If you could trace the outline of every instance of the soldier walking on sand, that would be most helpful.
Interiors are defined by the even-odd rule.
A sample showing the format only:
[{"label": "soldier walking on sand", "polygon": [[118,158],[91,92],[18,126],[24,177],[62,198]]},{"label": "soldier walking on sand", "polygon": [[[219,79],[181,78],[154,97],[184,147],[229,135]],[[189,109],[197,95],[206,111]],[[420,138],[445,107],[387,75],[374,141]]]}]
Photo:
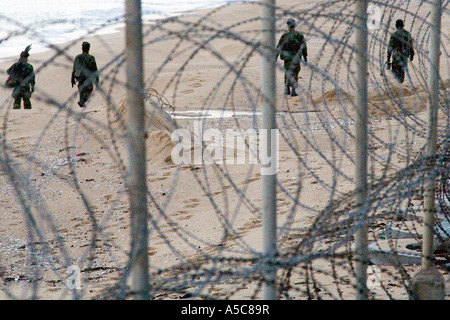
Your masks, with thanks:
[{"label": "soldier walking on sand", "polygon": [[284,78],[285,88],[285,95],[297,96],[296,89],[298,86],[298,75],[301,69],[300,65],[301,57],[307,62],[307,50],[306,41],[302,33],[295,30],[296,24],[295,19],[287,19],[288,31],[281,36],[277,45],[277,51],[284,63],[284,68],[285,74]]},{"label": "soldier walking on sand", "polygon": [[94,87],[94,82],[97,87],[99,81],[98,72],[95,57],[89,54],[90,46],[89,42],[82,42],[82,53],[76,56],[74,62],[72,75],[71,80],[72,88],[78,81],[78,88],[80,99],[78,103],[80,107],[84,108],[93,91]]},{"label": "soldier walking on sand", "polygon": [[13,109],[21,109],[21,101],[23,98],[24,105],[24,109],[31,109],[32,107],[30,99],[34,91],[35,83],[35,75],[34,70],[32,65],[28,63],[29,51],[31,49],[31,45],[29,45],[21,52],[20,57],[17,63],[13,64],[8,70],[7,68],[7,73],[9,76],[5,84],[8,88],[14,88],[13,90],[12,97],[14,98]]},{"label": "soldier walking on sand", "polygon": [[[396,26],[397,30],[391,35],[388,46],[387,53],[387,61],[388,69],[390,66],[395,77],[400,83],[404,82],[405,75],[405,71],[407,68],[407,63],[408,57],[412,62],[415,55],[413,45],[412,38],[409,32],[404,29],[404,23],[402,19],[398,19],[396,22]],[[390,61],[392,56],[392,66]]]}]

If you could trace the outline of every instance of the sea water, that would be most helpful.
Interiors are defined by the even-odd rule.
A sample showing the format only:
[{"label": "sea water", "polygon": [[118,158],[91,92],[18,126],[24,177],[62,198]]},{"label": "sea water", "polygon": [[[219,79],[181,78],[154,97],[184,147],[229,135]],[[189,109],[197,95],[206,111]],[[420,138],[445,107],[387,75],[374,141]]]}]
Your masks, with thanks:
[{"label": "sea water", "polygon": [[[80,38],[93,33],[100,34],[117,32],[118,28],[124,25],[125,0],[1,0],[0,9],[0,59],[12,56],[17,56],[28,44],[32,44],[33,53],[45,51],[49,45],[61,43]],[[178,14],[183,11],[216,7],[230,3],[236,3],[245,1],[207,0],[141,0],[143,22],[148,22],[155,19],[167,17]]]}]

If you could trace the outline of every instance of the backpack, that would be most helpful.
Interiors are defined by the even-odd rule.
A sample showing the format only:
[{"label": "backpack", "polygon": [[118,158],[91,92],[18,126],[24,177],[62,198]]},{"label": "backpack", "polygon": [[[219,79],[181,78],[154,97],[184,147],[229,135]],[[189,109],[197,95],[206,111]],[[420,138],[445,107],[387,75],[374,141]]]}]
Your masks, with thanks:
[{"label": "backpack", "polygon": [[281,49],[284,51],[287,51],[294,54],[298,52],[300,49],[300,44],[298,38],[298,34],[294,32],[289,32],[283,44]]},{"label": "backpack", "polygon": [[295,54],[297,54],[300,49],[301,49],[301,45],[298,38],[299,38],[299,34],[296,32],[288,32],[286,37],[283,42],[281,46],[280,58],[283,60],[291,60]]},{"label": "backpack", "polygon": [[12,70],[8,77],[6,81],[5,82],[5,86],[8,88],[14,88],[20,82],[16,80],[18,79],[17,78],[14,72]]},{"label": "backpack", "polygon": [[21,66],[17,64],[15,64],[11,67],[9,75],[5,83],[5,86],[9,88],[13,88],[20,84],[27,76],[28,74],[28,70],[27,66]]},{"label": "backpack", "polygon": [[410,47],[410,40],[411,42],[410,36],[408,32],[402,30],[398,30],[398,31],[394,33],[392,41],[392,48],[395,52],[395,56],[401,59],[407,59],[410,53],[411,48]]},{"label": "backpack", "polygon": [[92,72],[94,71],[95,67],[93,61],[93,59],[88,55],[83,55],[85,54],[78,56],[76,59],[74,70],[74,75],[77,80],[83,80],[89,77]]}]

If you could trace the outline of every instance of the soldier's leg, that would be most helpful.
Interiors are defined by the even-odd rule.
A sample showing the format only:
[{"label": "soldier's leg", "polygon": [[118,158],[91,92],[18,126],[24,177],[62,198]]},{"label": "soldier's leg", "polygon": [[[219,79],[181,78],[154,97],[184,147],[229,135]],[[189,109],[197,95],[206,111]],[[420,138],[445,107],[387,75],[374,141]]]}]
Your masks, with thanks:
[{"label": "soldier's leg", "polygon": [[79,82],[78,85],[79,100],[78,104],[80,107],[84,107],[84,104],[81,102],[83,93],[83,88],[84,90],[83,84]]},{"label": "soldier's leg", "polygon": [[93,84],[89,84],[91,85],[86,86],[85,94],[86,98],[85,102],[87,102],[89,99],[92,93],[94,88]]},{"label": "soldier's leg", "polygon": [[14,100],[13,107],[13,109],[20,109],[21,107],[21,101],[22,97],[21,95],[21,91],[20,87],[15,87],[13,90],[12,96]]},{"label": "soldier's leg", "polygon": [[28,90],[24,90],[23,93],[24,108],[25,109],[30,109],[32,108],[31,101],[31,92],[28,88]]},{"label": "soldier's leg", "polygon": [[394,60],[392,63],[392,70],[396,79],[401,83],[403,83],[404,79],[404,70],[402,65],[398,62]]},{"label": "soldier's leg", "polygon": [[405,63],[403,63],[402,62],[401,67],[399,71],[400,72],[399,76],[399,79],[400,83],[403,83],[405,78],[405,72],[406,66],[405,68]]},{"label": "soldier's leg", "polygon": [[87,90],[87,86],[83,87],[80,93],[80,102],[84,103],[83,104],[88,100],[89,94]]},{"label": "soldier's leg", "polygon": [[297,92],[296,94],[296,89],[298,86],[298,77],[300,70],[300,64],[295,64],[297,65],[293,66],[292,75],[292,80],[291,85],[292,87],[291,96],[298,96]]},{"label": "soldier's leg", "polygon": [[13,109],[20,109],[21,107],[21,97],[19,97],[15,99],[13,105]]},{"label": "soldier's leg", "polygon": [[399,64],[396,68],[396,77],[399,82],[402,83],[404,82],[404,77],[405,75],[403,66]]},{"label": "soldier's leg", "polygon": [[90,96],[93,91],[93,85],[91,84],[85,84],[81,86],[80,87],[80,100],[79,105],[84,107],[86,102],[87,102],[90,97]]},{"label": "soldier's leg", "polygon": [[284,81],[285,86],[284,93],[285,95],[289,95],[290,93],[289,76],[287,71],[285,72]]},{"label": "soldier's leg", "polygon": [[284,79],[285,89],[284,93],[285,95],[289,95],[290,93],[290,63],[291,65],[290,61],[284,60],[284,66],[285,72]]},{"label": "soldier's leg", "polygon": [[87,99],[86,98],[86,84],[81,82],[79,82],[78,86],[79,96],[79,100],[78,105],[81,107],[85,107],[85,103]]}]

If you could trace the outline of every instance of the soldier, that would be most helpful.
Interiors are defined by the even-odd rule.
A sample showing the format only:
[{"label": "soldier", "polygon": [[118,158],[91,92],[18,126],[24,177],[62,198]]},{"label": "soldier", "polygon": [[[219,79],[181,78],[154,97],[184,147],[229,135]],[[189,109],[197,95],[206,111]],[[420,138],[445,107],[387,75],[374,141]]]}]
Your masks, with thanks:
[{"label": "soldier", "polygon": [[[396,26],[397,30],[391,35],[388,46],[387,53],[387,63],[389,69],[391,67],[393,73],[395,77],[400,83],[404,83],[405,72],[406,67],[407,69],[407,63],[408,57],[412,62],[415,55],[413,45],[412,38],[409,32],[404,29],[404,23],[402,19],[398,19],[396,22]],[[392,66],[390,61],[392,55]]]},{"label": "soldier", "polygon": [[78,104],[82,108],[86,106],[86,103],[92,93],[94,88],[93,84],[98,85],[99,81],[98,72],[95,57],[89,54],[90,46],[89,42],[82,42],[82,53],[76,56],[74,62],[72,75],[71,80],[72,88],[78,80],[78,89],[80,97]]},{"label": "soldier", "polygon": [[298,85],[298,75],[301,69],[300,65],[301,55],[307,63],[307,50],[306,41],[302,33],[295,30],[296,24],[295,19],[288,19],[287,23],[288,27],[288,31],[281,36],[277,45],[277,50],[280,57],[284,62],[284,66],[285,74],[284,78],[285,88],[285,95],[297,96],[296,89]]},{"label": "soldier", "polygon": [[30,99],[34,91],[35,83],[35,75],[34,70],[32,65],[28,63],[29,51],[31,49],[31,45],[29,45],[21,52],[20,57],[17,63],[13,64],[8,70],[7,68],[7,73],[9,76],[6,82],[7,87],[13,88],[12,98],[14,98],[13,109],[21,109],[21,101],[23,98],[24,105],[24,109],[31,109],[32,107]]}]

